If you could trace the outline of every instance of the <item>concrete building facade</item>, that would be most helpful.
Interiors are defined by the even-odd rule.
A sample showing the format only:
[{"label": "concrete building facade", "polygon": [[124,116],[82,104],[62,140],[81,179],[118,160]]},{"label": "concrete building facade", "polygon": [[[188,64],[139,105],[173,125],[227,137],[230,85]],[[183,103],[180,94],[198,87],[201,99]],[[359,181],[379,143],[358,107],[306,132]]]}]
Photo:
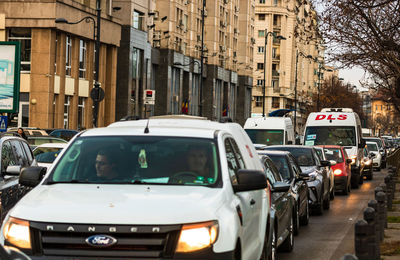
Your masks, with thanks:
[{"label": "concrete building facade", "polygon": [[[307,106],[311,105],[313,96],[317,93],[319,77],[319,66],[323,65],[323,55],[322,40],[318,34],[317,17],[309,1],[302,1],[292,0],[288,1],[278,0],[263,0],[257,2],[255,9],[255,40],[253,74],[254,81],[253,88],[252,116],[261,116],[263,107],[264,68],[265,70],[265,111],[266,115],[273,110],[282,109],[294,109],[297,102],[297,131],[301,132],[305,122]],[[279,40],[277,36],[283,36],[287,40]]]},{"label": "concrete building facade", "polygon": [[[155,82],[156,97],[155,114],[182,114],[199,115],[214,120],[227,116],[241,123],[248,117],[250,109],[250,91],[252,84],[252,77],[249,69],[240,70],[241,66],[247,67],[251,66],[253,42],[251,39],[254,26],[251,13],[254,9],[254,1],[225,0],[207,1],[205,6],[204,39],[204,45],[201,46],[202,36],[202,10],[203,0],[190,1],[180,0],[176,1],[158,0],[156,6],[157,17],[167,17],[163,20],[154,20],[153,47],[159,49],[159,63]],[[202,47],[204,51],[204,57],[203,84],[201,85],[201,71],[200,67]],[[239,49],[239,39],[241,40]]]},{"label": "concrete building facade", "polygon": [[[92,101],[90,97],[90,91],[93,86],[94,72],[94,27],[92,22],[88,23],[84,22],[75,25],[54,23],[56,18],[64,18],[71,22],[75,22],[87,16],[96,18],[96,0],[49,0],[45,1],[23,0],[2,0],[0,4],[0,41],[19,41],[21,45],[21,71],[20,102],[17,126],[32,126],[44,128],[60,128],[79,129],[92,127]],[[105,98],[100,104],[98,125],[103,126],[115,121],[117,54],[121,34],[120,23],[114,16],[111,0],[101,1],[101,35],[99,81],[105,92]]]}]

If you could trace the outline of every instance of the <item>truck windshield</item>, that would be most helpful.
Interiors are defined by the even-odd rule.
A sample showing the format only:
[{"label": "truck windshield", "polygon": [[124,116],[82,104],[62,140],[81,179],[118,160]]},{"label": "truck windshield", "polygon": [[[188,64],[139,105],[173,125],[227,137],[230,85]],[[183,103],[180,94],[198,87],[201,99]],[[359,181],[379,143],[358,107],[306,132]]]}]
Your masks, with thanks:
[{"label": "truck windshield", "polygon": [[81,137],[76,139],[60,159],[47,180],[47,184],[62,183],[90,183],[113,184],[147,184],[172,185],[216,186],[219,180],[219,162],[216,143],[212,140],[195,138],[140,136],[98,136],[94,137]]},{"label": "truck windshield", "polygon": [[355,128],[352,126],[315,126],[311,127],[306,127],[305,140],[304,145],[329,145],[352,146],[356,146],[356,137]]},{"label": "truck windshield", "polygon": [[245,130],[254,144],[276,145],[283,145],[284,143],[284,131],[282,130],[277,130],[257,129],[245,129]]}]

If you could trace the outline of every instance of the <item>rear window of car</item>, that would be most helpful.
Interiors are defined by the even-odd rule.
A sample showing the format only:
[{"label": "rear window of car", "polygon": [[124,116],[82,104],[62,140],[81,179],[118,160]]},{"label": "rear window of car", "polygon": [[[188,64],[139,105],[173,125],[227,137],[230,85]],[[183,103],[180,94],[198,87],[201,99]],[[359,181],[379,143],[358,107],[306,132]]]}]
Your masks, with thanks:
[{"label": "rear window of car", "polygon": [[293,147],[284,146],[282,147],[277,146],[275,147],[269,147],[265,149],[268,150],[274,150],[287,151],[291,153],[296,159],[299,166],[314,166],[317,164],[316,163],[313,156],[312,149],[307,148]]},{"label": "rear window of car", "polygon": [[344,160],[341,152],[339,148],[324,148],[325,155],[328,161],[329,160],[333,160],[337,162],[337,163],[341,163],[345,161]]}]

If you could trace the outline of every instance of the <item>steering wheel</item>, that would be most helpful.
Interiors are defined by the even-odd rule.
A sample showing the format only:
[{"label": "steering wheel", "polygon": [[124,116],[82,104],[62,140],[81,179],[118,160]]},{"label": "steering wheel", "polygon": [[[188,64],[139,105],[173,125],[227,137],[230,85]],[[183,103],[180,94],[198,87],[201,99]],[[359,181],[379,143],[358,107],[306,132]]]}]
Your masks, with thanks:
[{"label": "steering wheel", "polygon": [[183,176],[183,178],[187,177],[191,177],[196,180],[199,175],[194,172],[185,171],[183,172],[179,172],[174,174],[170,177],[169,182],[179,182],[177,181],[182,179]]}]

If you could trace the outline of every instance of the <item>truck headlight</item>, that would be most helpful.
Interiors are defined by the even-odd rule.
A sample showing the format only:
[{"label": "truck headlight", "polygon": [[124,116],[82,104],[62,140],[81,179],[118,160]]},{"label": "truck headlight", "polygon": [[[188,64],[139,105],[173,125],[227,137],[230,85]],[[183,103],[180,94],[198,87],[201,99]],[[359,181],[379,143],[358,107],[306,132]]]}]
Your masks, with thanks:
[{"label": "truck headlight", "polygon": [[6,241],[15,246],[16,247],[26,249],[31,249],[31,242],[30,237],[29,222],[24,220],[14,218],[10,217],[5,224],[3,232]]},{"label": "truck headlight", "polygon": [[192,224],[184,225],[182,228],[178,243],[176,252],[183,253],[191,252],[203,249],[208,247],[215,243],[218,235],[218,225],[217,221],[210,221],[206,222],[197,224]]}]

